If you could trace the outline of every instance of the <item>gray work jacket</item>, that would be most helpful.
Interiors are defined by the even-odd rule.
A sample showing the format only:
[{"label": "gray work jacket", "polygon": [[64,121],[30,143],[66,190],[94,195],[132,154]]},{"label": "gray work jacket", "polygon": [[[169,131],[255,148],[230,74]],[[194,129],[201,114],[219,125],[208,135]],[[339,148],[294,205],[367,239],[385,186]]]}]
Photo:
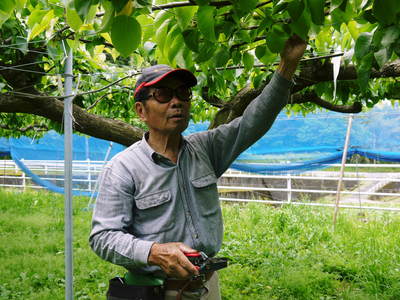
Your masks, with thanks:
[{"label": "gray work jacket", "polygon": [[286,104],[290,93],[291,82],[275,73],[271,81],[263,91],[246,109],[242,117],[237,118],[228,124],[222,125],[215,129],[193,134],[183,138],[182,146],[176,164],[152,150],[145,137],[117,155],[107,164],[101,176],[99,192],[96,202],[92,223],[92,229],[89,240],[92,248],[101,258],[124,267],[134,272],[154,273],[163,277],[163,273],[158,266],[148,266],[147,260],[152,243],[182,242],[197,250],[205,252],[208,256],[213,256],[220,250],[223,233],[223,225],[217,190],[217,179],[226,171],[237,156],[260,138],[271,126],[277,115]]}]

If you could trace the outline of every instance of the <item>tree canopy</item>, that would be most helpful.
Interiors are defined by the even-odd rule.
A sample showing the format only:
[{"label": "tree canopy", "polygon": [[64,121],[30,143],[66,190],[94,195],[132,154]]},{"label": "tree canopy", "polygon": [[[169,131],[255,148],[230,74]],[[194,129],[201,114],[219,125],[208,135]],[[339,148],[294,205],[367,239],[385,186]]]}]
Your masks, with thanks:
[{"label": "tree canopy", "polygon": [[[400,99],[399,77],[400,73],[400,5],[394,0],[232,0],[225,1],[193,0],[180,2],[136,0],[68,0],[64,2],[53,0],[0,0],[0,136],[35,135],[52,128],[59,129],[62,122],[64,60],[69,48],[74,52],[74,129],[80,132],[128,145],[141,138],[144,127],[135,115],[133,107],[133,88],[141,68],[157,63],[163,63],[192,70],[198,78],[192,110],[194,121],[211,120],[214,127],[240,116],[246,107],[268,82],[272,75],[285,41],[294,33],[308,41],[309,46],[297,73],[288,110],[295,113],[306,113],[322,107],[334,111],[356,113],[369,108],[386,99],[394,101]],[[340,70],[334,82],[334,60],[340,60]]]}]

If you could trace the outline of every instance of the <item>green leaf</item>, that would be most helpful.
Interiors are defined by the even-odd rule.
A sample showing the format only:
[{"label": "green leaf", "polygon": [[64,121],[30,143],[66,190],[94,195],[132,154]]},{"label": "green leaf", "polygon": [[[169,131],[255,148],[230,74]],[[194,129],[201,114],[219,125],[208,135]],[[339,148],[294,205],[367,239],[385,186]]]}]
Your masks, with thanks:
[{"label": "green leaf", "polygon": [[185,30],[191,22],[198,8],[194,6],[189,6],[187,7],[183,7],[175,8],[174,11],[175,14],[179,25],[182,30]]},{"label": "green leaf", "polygon": [[253,84],[255,88],[259,88],[261,85],[264,79],[264,74],[260,74],[256,76],[255,76],[253,80]]},{"label": "green leaf", "polygon": [[217,48],[216,44],[211,42],[206,41],[200,44],[199,54],[195,55],[194,59],[197,63],[201,63],[209,60],[215,53],[216,48]]},{"label": "green leaf", "polygon": [[14,1],[16,2],[16,9],[23,9],[25,6],[27,0],[18,0]]},{"label": "green leaf", "polygon": [[255,9],[258,2],[257,0],[238,0],[234,1],[231,1],[234,3],[235,11],[238,16],[243,16],[249,13]]},{"label": "green leaf", "polygon": [[283,11],[287,9],[288,4],[289,3],[281,1],[283,2],[281,2],[276,5],[274,5],[273,10],[273,14],[276,15]]},{"label": "green leaf", "polygon": [[163,53],[167,58],[168,59],[170,64],[173,64],[172,60],[169,60],[170,55],[169,55],[171,48],[172,45],[177,36],[181,34],[178,24],[174,24],[169,30],[165,40],[165,44]]},{"label": "green leaf", "polygon": [[368,9],[364,11],[363,11],[361,15],[361,18],[365,20],[370,23],[376,23],[377,21],[377,20],[373,14],[372,9]]},{"label": "green leaf", "polygon": [[363,57],[357,67],[357,74],[358,78],[357,81],[362,91],[366,91],[367,90],[369,78],[371,71],[373,59],[374,58],[373,53],[368,53],[367,55]]},{"label": "green leaf", "polygon": [[235,29],[236,24],[234,22],[227,20],[229,21],[224,21],[219,23],[215,28],[217,36],[220,32],[221,33],[225,35],[225,38],[230,38],[232,35]]},{"label": "green leaf", "polygon": [[396,15],[399,11],[400,10],[400,6],[398,0],[375,0],[373,4],[373,13],[374,15],[378,20],[379,21],[384,24],[390,24],[396,21]]},{"label": "green leaf", "polygon": [[267,33],[266,43],[271,52],[276,53],[280,53],[283,49],[285,43],[288,37],[286,33],[280,25],[274,25],[271,30]]},{"label": "green leaf", "polygon": [[196,3],[200,6],[204,6],[209,4],[210,0],[195,0]]},{"label": "green leaf", "polygon": [[389,47],[398,39],[400,34],[400,30],[398,27],[394,26],[389,26],[391,27],[386,28],[381,41],[383,47]]},{"label": "green leaf", "polygon": [[237,34],[240,40],[247,43],[250,43],[252,40],[248,32],[244,30],[240,31]]},{"label": "green leaf", "polygon": [[90,24],[94,22],[93,21],[96,16],[97,11],[98,7],[97,5],[91,5],[87,15],[85,18],[85,22],[86,24]]},{"label": "green leaf", "polygon": [[169,48],[168,55],[168,59],[171,63],[174,61],[176,61],[176,56],[177,56],[179,51],[183,50],[183,47],[184,43],[183,38],[181,34],[178,34],[175,38],[171,44],[171,45]]},{"label": "green leaf", "polygon": [[74,50],[76,50],[77,49],[79,45],[79,41],[68,39],[67,38],[67,43],[70,48]]},{"label": "green leaf", "polygon": [[27,52],[29,47],[28,46],[27,39],[25,37],[17,36],[16,39],[16,46],[25,56]]},{"label": "green leaf", "polygon": [[356,42],[355,47],[355,56],[357,60],[360,60],[369,52],[372,39],[372,34],[367,32],[364,32],[360,34]]},{"label": "green leaf", "polygon": [[28,40],[31,40],[44,31],[50,26],[51,21],[54,17],[54,12],[55,11],[51,10],[49,11],[48,11],[39,24],[35,24],[28,36]]},{"label": "green leaf", "polygon": [[245,69],[246,70],[248,71],[252,69],[254,65],[254,56],[247,52],[245,52],[242,57],[243,62]]},{"label": "green leaf", "polygon": [[290,29],[304,40],[307,40],[308,35],[310,28],[310,17],[307,11],[303,9],[303,12],[299,18],[295,21],[289,24]]},{"label": "green leaf", "polygon": [[112,42],[115,47],[123,56],[127,56],[133,52],[139,45],[141,41],[141,29],[140,25],[135,18],[123,15],[121,15],[114,18],[111,31],[111,36]]},{"label": "green leaf", "polygon": [[198,52],[199,50],[199,32],[195,29],[188,29],[182,32],[182,33],[186,46],[191,50],[195,52]]},{"label": "green leaf", "polygon": [[[0,27],[1,27],[3,23],[7,21],[11,16],[13,11],[13,7],[12,9],[11,6],[7,6],[13,1],[9,0],[5,0],[7,1],[3,3],[0,2],[0,5],[3,5],[2,9],[0,9]],[[6,10],[10,10],[8,12],[4,11]]]},{"label": "green leaf", "polygon": [[74,0],[74,6],[76,10],[77,14],[78,14],[82,21],[84,21],[89,11],[92,4],[92,1],[90,0]]},{"label": "green leaf", "polygon": [[388,52],[386,48],[383,48],[378,51],[374,53],[375,60],[376,60],[380,68],[382,68],[385,63],[389,60]]},{"label": "green leaf", "polygon": [[319,25],[323,25],[324,23],[325,16],[324,13],[324,8],[325,0],[307,0],[308,8],[311,14],[311,19],[313,23]]},{"label": "green leaf", "polygon": [[193,65],[192,56],[192,52],[187,48],[183,48],[183,50],[179,52],[176,58],[176,63],[178,67],[185,68],[190,70],[194,73],[195,69]]},{"label": "green leaf", "polygon": [[154,23],[155,28],[159,28],[165,21],[167,19],[171,18],[171,13],[168,11],[164,10],[157,13],[157,14],[155,18]]},{"label": "green leaf", "polygon": [[330,6],[330,10],[331,12],[335,9],[337,8],[342,4],[343,0],[332,0]]},{"label": "green leaf", "polygon": [[400,57],[400,43],[396,43],[393,49],[397,56]]},{"label": "green leaf", "polygon": [[271,52],[266,46],[260,46],[256,48],[256,57],[263,63],[267,65],[267,64],[271,64],[276,58],[276,54]]},{"label": "green leaf", "polygon": [[257,30],[258,34],[260,34],[265,30],[271,26],[272,26],[273,22],[273,18],[269,16],[265,16],[267,17],[264,17],[259,25],[259,28]]},{"label": "green leaf", "polygon": [[216,42],[216,39],[214,25],[214,13],[216,9],[215,7],[209,6],[200,6],[197,12],[198,27],[200,31],[207,40],[214,42]]},{"label": "green leaf", "polygon": [[156,31],[155,38],[157,45],[158,50],[162,53],[164,53],[164,48],[165,42],[168,32],[169,25],[170,23],[169,19],[166,19]]},{"label": "green leaf", "polygon": [[1,0],[0,3],[0,10],[7,14],[8,14],[14,10],[16,4],[14,0]]},{"label": "green leaf", "polygon": [[144,14],[140,15],[135,19],[140,23],[142,30],[142,39],[143,41],[147,41],[151,40],[154,35],[155,35],[155,31],[153,23],[154,22],[152,18],[148,15],[142,15]]},{"label": "green leaf", "polygon": [[305,7],[304,2],[303,0],[295,0],[289,3],[287,8],[290,16],[292,20],[292,22],[296,21],[301,15],[303,12]]},{"label": "green leaf", "polygon": [[40,23],[45,15],[46,15],[47,11],[46,10],[34,9],[30,15],[28,19],[27,23],[29,27],[29,28],[33,28],[36,24]]},{"label": "green leaf", "polygon": [[116,12],[120,12],[125,6],[129,0],[111,0],[112,4],[116,11]]},{"label": "green leaf", "polygon": [[350,21],[347,25],[347,27],[353,39],[355,40],[357,39],[359,35],[359,31],[357,27],[357,22],[353,21]]},{"label": "green leaf", "polygon": [[113,5],[108,1],[104,1],[102,4],[104,10],[104,14],[102,18],[101,24],[99,32],[107,32],[111,29],[114,13],[115,11]]},{"label": "green leaf", "polygon": [[66,19],[68,24],[75,32],[79,31],[80,27],[83,23],[83,22],[76,11],[73,9],[67,8],[66,11]]},{"label": "green leaf", "polygon": [[225,67],[230,58],[229,51],[225,46],[221,46],[223,47],[220,47],[215,56],[215,66],[218,67]]},{"label": "green leaf", "polygon": [[262,46],[257,46],[255,50],[256,57],[260,60],[265,54],[266,52],[266,46],[264,45],[260,45]]}]

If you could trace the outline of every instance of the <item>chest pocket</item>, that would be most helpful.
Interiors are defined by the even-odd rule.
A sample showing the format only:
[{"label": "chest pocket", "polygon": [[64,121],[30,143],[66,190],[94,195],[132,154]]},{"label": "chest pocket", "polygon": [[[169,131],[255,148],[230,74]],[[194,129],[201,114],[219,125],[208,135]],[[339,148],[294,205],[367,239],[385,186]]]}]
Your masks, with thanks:
[{"label": "chest pocket", "polygon": [[217,179],[214,173],[212,173],[190,180],[194,188],[194,193],[195,191],[197,200],[198,198],[200,203],[201,212],[204,217],[212,215],[218,213],[219,209],[219,200],[217,186]]},{"label": "chest pocket", "polygon": [[144,235],[158,233],[166,231],[172,228],[174,224],[174,219],[171,215],[172,211],[171,199],[172,201],[171,193],[168,189],[167,191],[161,191],[141,196],[135,198],[136,208],[133,213],[134,216],[133,221],[135,234]]}]

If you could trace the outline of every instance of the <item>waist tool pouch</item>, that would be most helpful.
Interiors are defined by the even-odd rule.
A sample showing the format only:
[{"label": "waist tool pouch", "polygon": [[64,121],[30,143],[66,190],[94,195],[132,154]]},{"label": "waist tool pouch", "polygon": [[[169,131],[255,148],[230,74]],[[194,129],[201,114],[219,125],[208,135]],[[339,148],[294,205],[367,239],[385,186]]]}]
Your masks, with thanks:
[{"label": "waist tool pouch", "polygon": [[150,286],[139,285],[135,285],[127,284],[124,278],[119,277],[115,277],[109,281],[109,287],[107,293],[107,300],[164,300],[164,289],[162,285]]}]

